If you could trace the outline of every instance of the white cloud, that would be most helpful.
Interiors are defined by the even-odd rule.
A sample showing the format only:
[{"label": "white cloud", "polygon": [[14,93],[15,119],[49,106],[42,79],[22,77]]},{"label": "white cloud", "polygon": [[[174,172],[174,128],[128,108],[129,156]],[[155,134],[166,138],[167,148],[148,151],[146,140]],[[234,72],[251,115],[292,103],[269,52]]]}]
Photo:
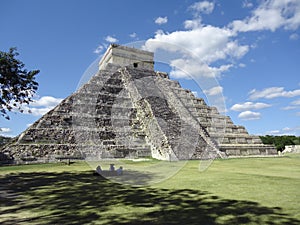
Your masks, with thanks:
[{"label": "white cloud", "polygon": [[[172,65],[180,70],[176,69],[170,73],[176,78],[188,78],[186,74],[192,74],[199,77],[211,77],[218,76],[227,71],[235,64],[235,61],[243,57],[250,49],[250,45],[240,44],[237,37],[237,33],[230,26],[218,27],[210,25],[201,24],[201,13],[211,13],[214,8],[214,3],[207,1],[200,1],[195,3],[188,8],[191,11],[196,12],[193,19],[191,19],[184,21],[184,26],[186,30],[179,30],[168,33],[161,31],[162,30],[156,32],[153,38],[148,39],[145,44],[144,49],[150,51],[155,52],[158,50],[162,50],[167,51],[169,54],[174,53],[182,55],[172,59]],[[240,67],[244,67],[246,64],[240,64]]]},{"label": "white cloud", "polygon": [[281,130],[286,131],[288,131],[293,130],[291,128],[287,127],[286,127]]},{"label": "white cloud", "polygon": [[279,135],[280,134],[280,130],[273,130],[266,132],[271,135]]},{"label": "white cloud", "polygon": [[10,137],[15,137],[11,134],[12,130],[11,129],[6,127],[2,127],[1,129],[0,127],[0,134],[1,136]]},{"label": "white cloud", "polygon": [[129,35],[131,38],[136,38],[137,36],[138,35],[134,32]]},{"label": "white cloud", "polygon": [[240,62],[239,67],[244,68],[246,67],[246,64],[242,63],[241,64]]},{"label": "white cloud", "polygon": [[280,109],[285,110],[291,110],[296,109],[299,107],[295,106],[287,106]]},{"label": "white cloud", "polygon": [[46,96],[40,97],[36,96],[32,99],[34,100],[28,104],[30,105],[24,105],[26,104],[21,105],[17,104],[13,107],[12,111],[16,112],[20,112],[19,111],[20,108],[24,114],[28,114],[36,116],[41,116],[43,115],[54,108],[56,106],[64,99],[60,98],[56,98],[51,96]]},{"label": "white cloud", "polygon": [[271,88],[266,88],[261,91],[254,89],[249,92],[249,99],[251,100],[255,100],[260,98],[273,99],[271,98],[282,97],[291,97],[300,96],[300,89],[298,89],[291,91],[287,91],[282,87],[269,87]]},{"label": "white cloud", "polygon": [[194,29],[199,28],[202,26],[201,21],[201,13],[209,14],[212,13],[212,12],[214,8],[214,4],[213,2],[205,1],[200,1],[202,2],[197,2],[191,5],[188,9],[192,11],[193,11],[195,19],[189,20],[184,21],[184,27],[187,29]]},{"label": "white cloud", "polygon": [[256,120],[261,118],[261,114],[259,112],[247,111],[243,111],[245,112],[241,112],[238,116],[238,118],[242,119],[243,120]]},{"label": "white cloud", "polygon": [[34,100],[31,104],[30,102],[30,106],[41,107],[53,107],[60,103],[63,99],[59,98],[57,98],[50,96],[44,96],[36,100]]},{"label": "white cloud", "polygon": [[41,116],[45,114],[50,111],[53,107],[46,107],[44,108],[29,108],[29,112],[31,112],[28,114],[31,114],[35,116]]},{"label": "white cloud", "polygon": [[229,68],[233,65],[223,65],[219,67],[211,67],[204,63],[198,61],[194,59],[175,59],[177,60],[172,60],[170,64],[172,68],[172,70],[170,73],[171,76],[175,78],[185,78],[189,79],[197,77],[211,77],[209,78],[219,77],[221,73],[229,70]]},{"label": "white cloud", "polygon": [[256,9],[252,11],[252,15],[244,20],[237,20],[233,21],[230,25],[234,31],[239,32],[257,31],[264,30],[269,30],[274,31],[282,26],[286,29],[293,30],[297,29],[300,25],[300,0],[266,0],[261,3]]},{"label": "white cloud", "polygon": [[[230,54],[238,55],[242,55],[245,50],[244,47],[238,46],[236,42],[233,42],[229,40],[232,35],[230,30],[214,27],[209,25],[207,26],[198,28],[186,31],[177,31],[170,33],[157,32],[153,39],[147,40],[146,44],[146,48],[150,50],[154,50],[158,48],[164,49],[172,52],[177,51],[184,51],[181,53],[185,54],[187,50],[194,54],[200,58],[204,61],[211,62],[220,59],[224,59]],[[165,43],[171,44],[166,46]],[[175,46],[179,46],[176,49]]]},{"label": "white cloud", "polygon": [[201,20],[200,18],[196,18],[198,19],[188,20],[184,21],[184,27],[187,29],[193,29],[200,28],[201,26]]},{"label": "white cloud", "polygon": [[285,132],[290,132],[290,134],[295,135],[296,133],[296,132],[300,131],[300,126],[297,126],[293,127],[286,127],[281,130]]},{"label": "white cloud", "polygon": [[243,8],[252,8],[253,7],[253,3],[247,0],[245,0],[242,5]]},{"label": "white cloud", "polygon": [[289,38],[291,39],[289,40],[298,40],[299,39],[299,35],[295,33],[294,33],[292,34],[291,34]]},{"label": "white cloud", "polygon": [[205,1],[199,1],[201,2],[197,2],[190,6],[189,9],[195,11],[197,14],[202,13],[208,14],[212,13],[212,12],[214,8],[214,4],[213,2]]},{"label": "white cloud", "polygon": [[[296,28],[300,26],[300,0],[267,0],[260,2],[259,6],[253,9],[250,16],[244,19],[234,21],[228,25],[223,27],[219,27],[202,24],[201,13],[212,13],[215,6],[214,2],[204,1],[200,1],[191,5],[188,9],[194,13],[194,18],[184,21],[184,28],[187,30],[179,30],[168,33],[161,31],[156,32],[155,36],[147,40],[145,44],[145,50],[156,52],[158,50],[163,50],[171,53],[182,54],[176,58],[173,58],[171,63],[175,69],[170,74],[176,78],[188,78],[187,74],[200,77],[209,77],[220,76],[235,64],[237,60],[243,57],[252,48],[250,44],[241,44],[238,40],[238,36],[240,32],[267,30],[274,31],[279,28],[292,29]],[[253,7],[252,1],[246,0],[242,2],[244,7]],[[244,68],[245,64],[241,63],[236,65]],[[255,99],[254,93],[250,99]],[[286,93],[282,95],[290,95]]]},{"label": "white cloud", "polygon": [[290,103],[290,105],[282,108],[284,110],[289,110],[298,109],[300,106],[300,99],[296,100]]},{"label": "white cloud", "polygon": [[212,96],[222,94],[223,88],[224,87],[218,86],[211,88],[207,90],[202,91],[207,95]]},{"label": "white cloud", "polygon": [[104,39],[108,42],[111,43],[115,43],[119,41],[119,40],[109,35]]},{"label": "white cloud", "polygon": [[231,108],[231,110],[236,111],[255,110],[271,107],[271,105],[269,104],[257,102],[258,103],[250,102],[244,102],[246,103],[238,104],[234,104]]},{"label": "white cloud", "polygon": [[296,100],[291,103],[293,105],[300,106],[300,99]]},{"label": "white cloud", "polygon": [[266,134],[273,135],[299,135],[300,127],[300,126],[297,126],[293,127],[283,127],[285,128],[275,130],[267,131]]},{"label": "white cloud", "polygon": [[300,112],[297,112],[296,115],[299,116],[300,116]]},{"label": "white cloud", "polygon": [[[219,60],[238,59],[245,55],[248,51],[249,47],[245,45],[241,45],[236,41],[231,39],[233,35],[231,31],[225,28],[220,28],[208,25],[206,26],[194,27],[191,25],[192,30],[180,31],[175,31],[171,33],[165,33],[161,31],[157,32],[153,38],[147,40],[145,44],[145,49],[154,52],[158,49],[162,49],[169,52],[178,53],[183,55],[176,60],[172,60],[172,64],[188,73],[198,76],[202,76],[211,77],[220,75],[223,72],[228,70],[233,64],[226,64],[225,62],[218,67],[211,66],[211,64]],[[172,73],[176,77],[180,77],[182,78],[186,76],[178,71]]]},{"label": "white cloud", "polygon": [[99,45],[94,51],[95,54],[99,54],[100,53],[104,50],[104,46],[103,45]]},{"label": "white cloud", "polygon": [[192,94],[196,97],[198,97],[198,92],[196,91],[192,91]]},{"label": "white cloud", "polygon": [[11,130],[12,129],[8,128],[2,127],[4,128],[0,128],[0,134],[6,134],[11,132]]},{"label": "white cloud", "polygon": [[28,105],[30,106],[23,106],[22,109],[23,109],[25,114],[30,114],[36,116],[41,116],[45,114],[49,111],[51,110],[59,104],[63,99],[61,98],[57,98],[50,96],[44,96],[40,98],[35,100]]},{"label": "white cloud", "polygon": [[159,17],[155,19],[155,23],[159,25],[160,25],[164,24],[168,22],[168,18],[166,17]]}]

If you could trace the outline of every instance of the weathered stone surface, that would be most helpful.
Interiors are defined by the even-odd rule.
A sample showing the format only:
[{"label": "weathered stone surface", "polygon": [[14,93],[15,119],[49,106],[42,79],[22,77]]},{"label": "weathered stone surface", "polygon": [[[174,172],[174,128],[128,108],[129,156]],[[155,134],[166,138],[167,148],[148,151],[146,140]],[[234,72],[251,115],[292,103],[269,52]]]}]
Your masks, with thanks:
[{"label": "weathered stone surface", "polygon": [[[75,156],[79,155],[87,159],[94,160],[101,158],[146,157],[150,156],[162,160],[203,159],[228,156],[273,155],[277,153],[274,147],[263,145],[258,137],[249,135],[243,126],[234,125],[230,118],[220,114],[216,108],[208,106],[203,99],[196,98],[189,90],[183,89],[177,81],[171,81],[166,73],[153,71],[153,54],[147,54],[142,50],[142,57],[146,57],[142,64],[135,64],[137,59],[128,60],[131,48],[122,48],[120,52],[115,50],[110,52],[117,52],[118,58],[114,59],[114,55],[107,54],[100,64],[102,69],[75,93],[63,100],[60,104],[37,121],[25,131],[12,143],[6,146],[1,151],[0,159],[13,159],[18,162],[34,159],[48,161],[55,160],[55,157],[67,155]],[[139,50],[132,50],[137,58]],[[120,57],[126,53],[126,57],[123,61]],[[123,65],[130,62],[132,65]]]}]

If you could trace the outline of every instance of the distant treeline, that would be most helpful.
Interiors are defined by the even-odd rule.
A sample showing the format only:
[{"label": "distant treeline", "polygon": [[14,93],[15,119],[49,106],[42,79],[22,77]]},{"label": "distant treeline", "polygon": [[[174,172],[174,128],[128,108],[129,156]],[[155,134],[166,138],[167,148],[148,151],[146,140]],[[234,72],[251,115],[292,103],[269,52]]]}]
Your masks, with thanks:
[{"label": "distant treeline", "polygon": [[286,145],[300,145],[300,136],[298,137],[290,135],[278,136],[267,135],[265,136],[260,136],[260,138],[264,144],[273,144],[276,146],[277,150],[278,151],[282,151],[284,150]]},{"label": "distant treeline", "polygon": [[12,139],[9,137],[0,136],[0,147],[4,145],[10,141]]}]

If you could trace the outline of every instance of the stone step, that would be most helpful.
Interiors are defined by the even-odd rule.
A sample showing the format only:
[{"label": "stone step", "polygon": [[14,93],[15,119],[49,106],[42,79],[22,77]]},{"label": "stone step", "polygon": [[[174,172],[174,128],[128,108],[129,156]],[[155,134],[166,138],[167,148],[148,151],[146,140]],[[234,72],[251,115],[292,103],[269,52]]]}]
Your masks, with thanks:
[{"label": "stone step", "polygon": [[223,138],[222,143],[225,144],[262,144],[262,141],[260,139],[245,137],[247,136],[241,137],[237,137],[225,135]]},{"label": "stone step", "polygon": [[248,135],[247,131],[243,128],[231,127],[229,127],[225,124],[211,124],[211,126],[207,128],[210,133],[216,133],[214,132],[224,131],[229,134],[243,134]]},{"label": "stone step", "polygon": [[120,127],[124,127],[132,129],[132,130],[139,129],[139,125],[137,124],[131,125],[133,124],[133,120],[127,118],[121,119],[123,118],[112,119],[110,118],[106,119],[102,119],[90,117],[86,117],[82,118],[61,118],[61,120],[53,120],[50,118],[45,119],[47,120],[41,121],[40,120],[39,127],[37,128],[46,129],[51,129],[55,127],[58,129],[71,129],[82,130],[90,128],[90,129],[95,128],[100,129],[98,128],[109,127],[113,127],[113,129],[119,129]]},{"label": "stone step", "polygon": [[100,92],[99,90],[91,92],[86,92],[79,95],[76,93],[70,96],[66,101],[72,103],[72,104],[78,102],[89,102],[90,98],[93,102],[97,101],[97,99],[114,98],[120,98],[118,99],[126,98],[130,99],[127,92],[126,93],[126,89],[125,89],[120,92],[116,94],[109,93],[105,92]]}]

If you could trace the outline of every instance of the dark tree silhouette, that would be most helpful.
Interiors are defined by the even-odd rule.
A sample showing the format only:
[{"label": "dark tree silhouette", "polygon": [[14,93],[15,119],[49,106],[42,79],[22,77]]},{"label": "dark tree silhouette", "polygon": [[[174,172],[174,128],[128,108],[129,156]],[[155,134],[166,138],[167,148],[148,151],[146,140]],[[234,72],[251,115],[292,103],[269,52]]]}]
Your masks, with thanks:
[{"label": "dark tree silhouette", "polygon": [[24,68],[25,64],[16,58],[19,54],[16,48],[10,48],[9,52],[4,52],[0,51],[0,114],[7,119],[9,119],[7,112],[13,109],[17,109],[18,111],[23,112],[22,105],[24,104],[28,104],[32,101],[32,97],[38,88],[38,84],[35,80],[35,75],[41,71],[37,70],[28,71]]}]

